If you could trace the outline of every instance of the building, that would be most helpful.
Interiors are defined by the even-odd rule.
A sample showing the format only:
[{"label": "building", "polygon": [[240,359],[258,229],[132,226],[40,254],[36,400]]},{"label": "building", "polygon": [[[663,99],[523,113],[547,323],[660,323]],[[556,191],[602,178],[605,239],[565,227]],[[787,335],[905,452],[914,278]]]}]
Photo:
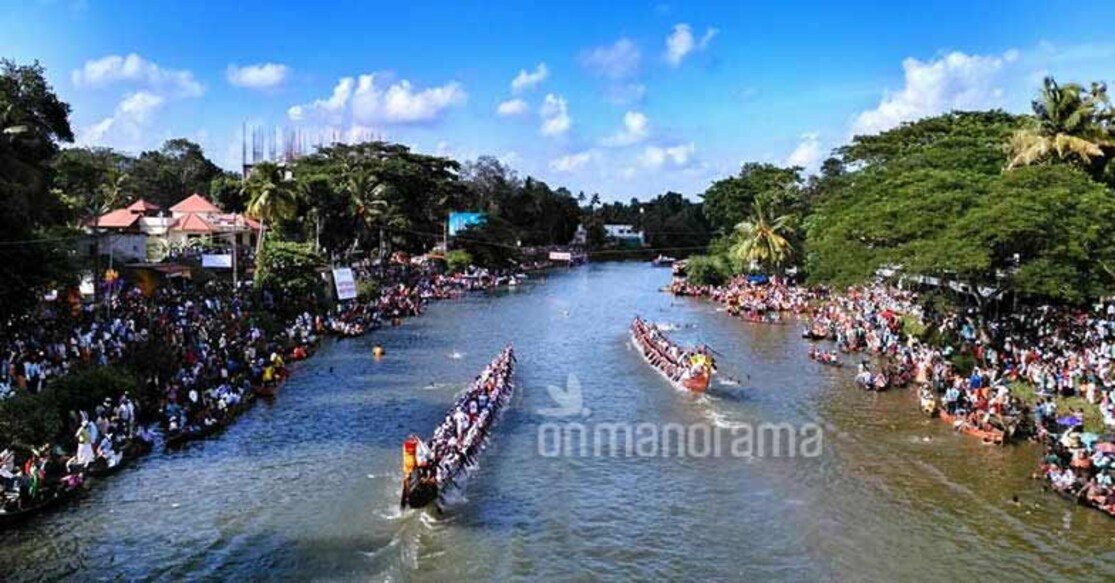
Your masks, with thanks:
[{"label": "building", "polygon": [[587,230],[583,224],[579,224],[574,234],[574,236],[570,244],[573,246],[578,246],[583,247],[587,245]]},{"label": "building", "polygon": [[604,224],[607,240],[611,243],[623,246],[636,246],[640,247],[645,245],[643,232],[635,229],[634,226],[625,224]]},{"label": "building", "polygon": [[225,247],[235,245],[251,248],[255,244],[260,228],[259,223],[241,214],[225,213],[200,194],[193,194],[164,212],[156,205],[141,199],[127,207],[108,212],[86,226],[91,236],[85,243],[88,247],[83,251],[93,255],[99,243],[101,253],[122,261],[157,261],[172,253],[177,253],[196,248],[203,244]]}]

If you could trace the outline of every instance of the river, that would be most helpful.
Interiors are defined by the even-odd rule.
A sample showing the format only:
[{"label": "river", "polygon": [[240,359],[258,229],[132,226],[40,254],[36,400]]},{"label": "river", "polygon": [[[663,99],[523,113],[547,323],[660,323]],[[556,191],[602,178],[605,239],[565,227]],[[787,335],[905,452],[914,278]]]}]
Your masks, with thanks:
[{"label": "river", "polygon": [[[1111,519],[1042,492],[1040,482],[1029,478],[1039,455],[1032,445],[992,448],[919,415],[912,392],[868,394],[854,388],[850,372],[808,362],[798,326],[749,325],[717,312],[715,304],[661,294],[670,272],[634,264],[600,264],[542,276],[515,290],[434,304],[424,316],[361,339],[327,342],[313,359],[299,364],[273,404],[260,404],[219,437],[173,454],[155,453],[96,487],[87,498],[0,535],[0,578],[160,579],[257,578],[346,580],[593,579],[957,580],[974,577],[1115,579],[1115,532]],[[411,431],[427,437],[457,393],[509,341],[517,347],[519,389],[463,494],[452,497],[444,510],[399,511],[400,443]],[[671,424],[737,429],[762,423],[814,424],[823,429],[818,456],[736,456],[558,455],[542,435],[557,425]],[[678,340],[707,343],[720,352],[721,377],[704,397],[676,392],[631,349],[627,329],[634,314],[678,325]],[[373,343],[385,346],[385,359],[371,359]]]}]

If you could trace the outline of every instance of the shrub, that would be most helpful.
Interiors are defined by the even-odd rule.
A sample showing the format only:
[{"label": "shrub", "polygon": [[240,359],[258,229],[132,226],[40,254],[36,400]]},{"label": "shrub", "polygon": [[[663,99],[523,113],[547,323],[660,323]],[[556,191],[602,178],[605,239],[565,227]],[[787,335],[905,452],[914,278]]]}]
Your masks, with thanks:
[{"label": "shrub", "polygon": [[459,273],[464,271],[474,263],[473,256],[467,251],[462,249],[458,249],[447,252],[446,259],[449,273]]},{"label": "shrub", "polygon": [[21,393],[0,403],[0,439],[4,443],[27,448],[40,446],[51,442],[64,427],[64,415],[57,405],[54,395],[48,391],[39,394]]},{"label": "shrub", "polygon": [[53,393],[55,402],[69,410],[92,410],[107,398],[115,400],[125,390],[135,395],[136,381],[132,375],[117,367],[95,367],[73,372],[60,378],[52,380],[47,392]]},{"label": "shrub", "polygon": [[686,274],[691,282],[698,285],[720,285],[729,279],[732,275],[730,266],[724,257],[718,256],[699,255],[690,257],[687,261]]},{"label": "shrub", "polygon": [[363,303],[374,301],[379,297],[380,286],[378,281],[372,280],[360,280],[356,282],[357,296],[357,301]]}]

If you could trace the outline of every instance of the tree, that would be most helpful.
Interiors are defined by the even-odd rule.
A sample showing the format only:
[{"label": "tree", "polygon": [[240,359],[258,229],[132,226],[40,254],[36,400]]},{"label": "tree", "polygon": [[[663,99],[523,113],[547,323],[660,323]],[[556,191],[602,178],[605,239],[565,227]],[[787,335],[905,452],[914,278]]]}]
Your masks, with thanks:
[{"label": "tree", "polygon": [[687,259],[685,268],[687,280],[697,285],[721,285],[731,278],[733,273],[725,258],[720,255],[696,255]]},{"label": "tree", "polygon": [[282,168],[272,163],[262,163],[255,166],[243,184],[244,196],[248,199],[247,214],[260,220],[261,226],[256,251],[257,258],[261,257],[268,221],[274,222],[291,217],[296,210],[294,195]]},{"label": "tree", "polygon": [[1001,172],[1007,160],[1002,146],[1027,120],[999,112],[956,112],[913,122],[875,136],[857,136],[841,153],[855,168],[837,181],[807,221],[807,266],[811,281],[840,285],[863,282],[885,266],[908,276],[930,276],[942,282],[964,284],[974,302],[986,308],[989,299],[1007,291],[1059,302],[1082,303],[1108,294],[1114,280],[1107,267],[1115,266],[1115,202],[1107,189],[1070,165],[1044,165]]},{"label": "tree", "polygon": [[456,249],[448,252],[446,255],[447,268],[450,273],[459,273],[464,271],[470,267],[474,262],[473,258],[470,253],[462,249]]},{"label": "tree", "polygon": [[720,232],[728,232],[750,215],[752,203],[760,196],[765,195],[778,204],[788,207],[791,200],[800,200],[801,168],[795,167],[786,168],[764,163],[747,163],[742,166],[739,175],[714,182],[702,195],[704,212],[713,229]]},{"label": "tree", "polygon": [[390,186],[377,176],[369,164],[357,157],[343,160],[340,169],[341,189],[348,197],[356,217],[364,224],[367,233],[375,233],[379,246],[379,260],[383,259],[386,250],[383,229],[393,221],[392,205],[389,199]]},{"label": "tree", "polygon": [[1051,77],[1045,77],[1039,97],[1032,102],[1036,124],[1016,132],[1011,139],[1009,169],[1051,161],[1066,162],[1078,165],[1098,177],[1104,170],[1113,144],[1109,124],[1113,117],[1104,84],[1093,83],[1089,91],[1074,83],[1060,85]]},{"label": "tree", "polygon": [[958,238],[952,229],[983,200],[992,182],[1001,176],[1005,160],[1003,145],[1012,133],[1024,125],[1026,119],[999,112],[953,113],[907,123],[877,135],[855,137],[851,143],[840,149],[841,158],[854,170],[841,177],[814,209],[806,224],[806,269],[812,281],[840,286],[859,283],[874,276],[881,267],[901,267],[909,274],[938,276],[951,281],[985,280],[986,268],[977,240]]},{"label": "tree", "polygon": [[318,273],[325,267],[324,259],[312,250],[309,244],[280,241],[275,240],[268,243],[257,258],[257,270],[255,276],[257,288],[271,294],[274,304],[282,313],[292,314],[307,310],[314,310],[319,306],[324,290],[323,281]]},{"label": "tree", "polygon": [[249,201],[245,197],[242,185],[242,178],[237,174],[230,172],[222,172],[211,180],[207,191],[211,200],[225,212],[234,213],[244,213]]},{"label": "tree", "polygon": [[737,224],[734,230],[735,242],[731,250],[732,255],[743,264],[777,269],[782,267],[793,254],[792,246],[787,238],[793,230],[791,224],[793,217],[789,215],[772,216],[769,210],[770,203],[764,203],[764,199],[761,197],[753,202],[751,215],[748,219]]},{"label": "tree", "polygon": [[131,202],[127,176],[132,160],[108,148],[67,148],[59,153],[52,162],[52,184],[57,195],[65,206],[67,212],[58,220],[75,224],[80,224],[94,217]]},{"label": "tree", "polygon": [[478,266],[491,269],[505,269],[513,267],[519,263],[521,254],[513,227],[504,219],[497,217],[490,216],[483,223],[471,225],[458,233],[454,238],[454,244],[467,252]]},{"label": "tree", "polygon": [[166,141],[160,149],[155,151],[145,151],[136,159],[130,172],[133,178],[129,182],[129,197],[133,199],[143,197],[167,209],[192,194],[210,192],[210,187],[213,180],[224,173],[219,167],[207,158],[199,145],[183,137]]},{"label": "tree", "polygon": [[72,142],[73,135],[69,122],[69,106],[58,99],[45,79],[43,68],[36,63],[25,67],[3,59],[0,63],[0,322],[5,322],[31,305],[50,284],[72,278],[61,236],[50,231],[65,211],[60,199],[50,187],[51,170],[50,162],[58,152],[58,142]]}]

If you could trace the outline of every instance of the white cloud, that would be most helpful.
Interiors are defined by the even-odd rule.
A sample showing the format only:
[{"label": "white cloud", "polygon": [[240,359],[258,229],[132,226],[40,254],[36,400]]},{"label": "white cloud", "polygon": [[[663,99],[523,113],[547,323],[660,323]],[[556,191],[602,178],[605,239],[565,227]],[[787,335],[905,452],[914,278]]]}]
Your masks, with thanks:
[{"label": "white cloud", "polygon": [[307,105],[295,105],[288,109],[288,117],[294,121],[302,121],[309,114],[323,118],[330,123],[340,123],[340,119],[350,100],[356,81],[351,77],[344,77],[337,82],[329,99],[319,99]]},{"label": "white cloud", "polygon": [[687,55],[695,51],[703,51],[718,33],[718,29],[709,27],[699,41],[694,38],[691,26],[683,22],[674,26],[673,32],[667,36],[665,58],[669,64],[676,67],[680,65]]},{"label": "white cloud", "polygon": [[518,98],[514,98],[500,103],[497,108],[497,115],[504,117],[508,117],[521,115],[527,112],[529,107],[526,101]]},{"label": "white cloud", "polygon": [[[400,123],[428,122],[437,118],[441,111],[450,107],[462,104],[467,100],[467,95],[459,83],[451,82],[442,86],[415,91],[409,81],[404,80],[388,88],[386,94],[384,112],[386,121]],[[362,95],[359,89],[354,99],[358,104]]]},{"label": "white cloud", "polygon": [[639,143],[647,137],[649,121],[646,115],[640,112],[632,111],[627,111],[624,116],[624,128],[614,135],[603,140],[604,146],[620,147]]},{"label": "white cloud", "polygon": [[80,131],[78,138],[80,143],[92,145],[110,145],[126,149],[138,149],[154,112],[158,110],[166,101],[163,97],[150,92],[140,91],[128,95],[117,104],[112,115]]},{"label": "white cloud", "polygon": [[545,63],[539,63],[533,72],[529,72],[524,69],[520,71],[516,77],[511,81],[511,91],[517,92],[532,88],[541,83],[548,78],[549,72]]},{"label": "white cloud", "polygon": [[641,53],[637,45],[628,38],[620,38],[616,43],[606,46],[596,47],[584,52],[581,57],[582,64],[591,71],[599,76],[615,80],[631,77],[637,73],[641,59]]},{"label": "white cloud", "polygon": [[572,172],[589,162],[595,157],[595,152],[591,150],[587,150],[582,152],[566,155],[551,161],[549,165],[552,170],[559,172]]},{"label": "white cloud", "polygon": [[799,166],[807,170],[814,170],[821,159],[822,155],[822,150],[818,133],[807,133],[802,135],[801,141],[792,152],[788,155],[784,161],[784,166]]},{"label": "white cloud", "polygon": [[94,60],[86,61],[81,69],[72,72],[71,77],[75,87],[103,87],[114,83],[125,82],[181,97],[196,97],[204,93],[204,87],[190,71],[163,68],[135,53],[124,56],[110,55]]},{"label": "white cloud", "polygon": [[287,79],[290,73],[290,68],[285,65],[267,62],[260,64],[241,67],[231,63],[226,70],[227,79],[233,86],[255,89],[265,89],[277,87]]},{"label": "white cloud", "polygon": [[702,50],[706,49],[711,42],[713,38],[719,34],[719,29],[712,27],[707,28],[705,33],[702,37],[699,43],[698,48]]},{"label": "white cloud", "polygon": [[646,85],[639,83],[630,83],[626,84],[614,84],[607,88],[605,96],[611,102],[620,105],[626,105],[636,103],[642,101],[646,93]]},{"label": "white cloud", "polygon": [[140,91],[126,97],[119,105],[119,112],[130,116],[139,121],[146,121],[151,113],[162,105],[165,101],[163,97],[148,92]]},{"label": "white cloud", "polygon": [[295,122],[316,117],[332,124],[339,124],[348,112],[356,125],[380,123],[385,124],[413,124],[431,122],[440,118],[444,111],[467,102],[467,93],[458,82],[449,82],[444,85],[418,90],[406,79],[391,85],[385,90],[376,84],[376,74],[364,74],[357,78],[345,77],[339,80],[329,99],[320,99],[306,105],[295,105],[288,109],[288,117]]},{"label": "white cloud", "polygon": [[695,151],[695,145],[691,142],[687,144],[681,144],[669,147],[647,146],[640,158],[640,162],[644,167],[654,169],[660,168],[668,164],[677,167],[685,167],[690,161]]},{"label": "white cloud", "polygon": [[540,110],[540,115],[542,119],[542,124],[540,130],[543,136],[558,136],[563,134],[570,128],[572,120],[568,113],[568,108],[566,98],[551,94],[547,94]]},{"label": "white cloud", "polygon": [[859,113],[852,126],[852,134],[872,134],[893,128],[904,122],[953,110],[980,110],[1004,106],[1004,90],[999,86],[1006,66],[1018,59],[1018,51],[1011,50],[1000,56],[969,55],[959,52],[950,53],[938,59],[925,62],[912,58],[904,59],[905,85],[901,91],[886,95],[876,108]]}]

